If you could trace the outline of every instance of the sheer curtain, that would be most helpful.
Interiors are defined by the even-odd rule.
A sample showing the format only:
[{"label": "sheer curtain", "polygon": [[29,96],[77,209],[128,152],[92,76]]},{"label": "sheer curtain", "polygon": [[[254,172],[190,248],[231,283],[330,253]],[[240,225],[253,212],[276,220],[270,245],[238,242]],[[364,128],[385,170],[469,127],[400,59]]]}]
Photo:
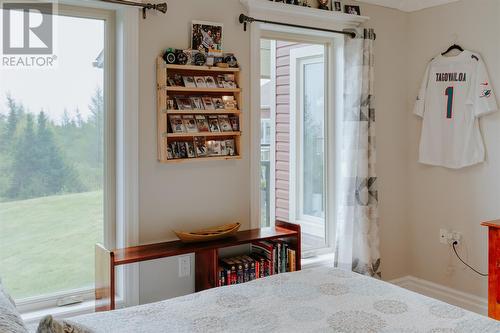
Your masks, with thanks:
[{"label": "sheer curtain", "polygon": [[373,29],[358,29],[356,38],[346,37],[344,52],[345,59],[344,88],[344,108],[342,124],[342,142],[340,187],[336,233],[336,242],[335,263],[337,267],[376,277],[381,277],[380,266],[378,209],[377,179],[375,169],[376,158],[375,141],[375,116],[373,86],[374,88],[374,64],[373,45],[375,37]]}]

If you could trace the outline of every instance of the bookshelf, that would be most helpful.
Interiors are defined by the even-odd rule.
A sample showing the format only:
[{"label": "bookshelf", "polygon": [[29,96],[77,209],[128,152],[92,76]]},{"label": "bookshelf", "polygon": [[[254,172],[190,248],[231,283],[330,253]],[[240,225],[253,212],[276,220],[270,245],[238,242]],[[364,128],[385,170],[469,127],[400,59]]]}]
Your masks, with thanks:
[{"label": "bookshelf", "polygon": [[231,237],[215,241],[199,243],[184,243],[179,240],[175,241],[144,245],[120,249],[109,250],[100,244],[96,244],[95,249],[96,280],[95,285],[96,311],[106,311],[115,309],[115,271],[117,266],[164,258],[191,253],[195,253],[195,291],[200,291],[216,287],[218,282],[219,258],[219,249],[248,244],[257,241],[275,240],[279,239],[285,240],[296,253],[295,266],[297,270],[301,270],[301,236],[300,225],[276,220],[274,227],[262,228],[240,231]]},{"label": "bookshelf", "polygon": [[[240,68],[225,68],[202,66],[166,64],[162,57],[157,57],[157,113],[158,161],[165,164],[215,160],[240,160],[242,153],[241,148],[242,108],[242,91],[240,83]],[[207,117],[212,116],[220,116],[237,117],[238,125],[238,131],[172,133],[169,123],[169,117],[174,116],[191,116],[195,117],[199,115]],[[168,149],[173,142],[184,144],[184,142],[193,143],[197,137],[201,140],[223,142],[234,140],[234,153],[230,155],[210,156],[198,156],[187,158],[169,158]],[[220,98],[224,96],[233,96],[238,108],[206,110],[182,109],[175,109],[167,107],[167,100],[181,97],[203,97]],[[220,88],[173,86],[168,85],[168,78],[177,75],[184,77],[210,76],[215,77],[226,74],[233,75],[237,88]]]}]

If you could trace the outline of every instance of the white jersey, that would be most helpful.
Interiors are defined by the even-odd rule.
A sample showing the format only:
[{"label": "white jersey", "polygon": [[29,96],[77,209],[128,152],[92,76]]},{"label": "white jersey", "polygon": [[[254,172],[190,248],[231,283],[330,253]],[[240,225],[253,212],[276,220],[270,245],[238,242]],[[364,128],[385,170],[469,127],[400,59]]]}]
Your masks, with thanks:
[{"label": "white jersey", "polygon": [[423,118],[423,123],[420,147],[419,163],[455,168],[460,168],[483,162],[485,158],[485,151],[479,127],[479,117],[497,110],[497,103],[485,65],[479,55],[466,50],[458,55],[453,57],[438,56],[429,63],[415,104],[414,113]]}]

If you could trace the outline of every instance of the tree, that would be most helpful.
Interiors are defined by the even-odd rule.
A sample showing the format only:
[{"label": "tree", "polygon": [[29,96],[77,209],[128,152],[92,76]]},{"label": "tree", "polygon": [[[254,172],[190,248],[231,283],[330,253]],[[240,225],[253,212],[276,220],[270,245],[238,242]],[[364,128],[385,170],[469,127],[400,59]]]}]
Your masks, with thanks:
[{"label": "tree", "polygon": [[7,104],[9,112],[7,119],[7,122],[5,130],[3,134],[1,142],[2,146],[1,145],[2,150],[8,150],[12,143],[14,142],[17,129],[20,118],[20,114],[18,114],[19,109],[14,100],[10,95],[7,95]]},{"label": "tree", "polygon": [[97,132],[97,142],[95,142],[97,149],[97,166],[101,166],[103,162],[103,138],[104,116],[104,103],[103,92],[101,88],[97,87],[95,91],[94,95],[91,99],[91,103],[89,107],[91,114],[89,122],[94,125]]}]

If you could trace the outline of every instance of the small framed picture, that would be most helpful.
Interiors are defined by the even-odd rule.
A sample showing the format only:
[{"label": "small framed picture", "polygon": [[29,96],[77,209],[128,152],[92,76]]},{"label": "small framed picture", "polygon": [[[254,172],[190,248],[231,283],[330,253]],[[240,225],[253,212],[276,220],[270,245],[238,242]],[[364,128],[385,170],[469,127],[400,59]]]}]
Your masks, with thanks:
[{"label": "small framed picture", "polygon": [[209,126],[210,132],[220,132],[219,121],[218,123],[218,118],[215,114],[214,116],[209,116],[208,119]]},{"label": "small framed picture", "polygon": [[197,158],[198,157],[203,157],[207,156],[207,150],[206,141],[205,137],[195,137],[194,140],[194,144]]},{"label": "small framed picture", "polygon": [[201,76],[196,76],[194,77],[195,83],[197,88],[207,88],[207,83],[206,85],[205,77]]},{"label": "small framed picture", "polygon": [[224,103],[222,99],[223,98],[212,98],[212,101],[216,110],[226,109],[225,108]]},{"label": "small framed picture", "polygon": [[205,77],[206,85],[209,88],[218,88],[218,86],[215,81],[214,77],[210,76],[207,76]]},{"label": "small framed picture", "polygon": [[202,99],[199,97],[192,97],[190,98],[192,103],[193,109],[198,110],[204,110],[204,107]]},{"label": "small framed picture", "polygon": [[202,96],[202,100],[204,105],[205,110],[215,110],[215,108],[211,97],[207,96],[203,97]]},{"label": "small framed picture", "polygon": [[187,87],[192,88],[196,88],[196,83],[195,85],[194,77],[190,76],[184,76],[183,78],[184,86]]},{"label": "small framed picture", "polygon": [[180,158],[180,154],[179,149],[177,142],[172,142],[168,145],[170,146],[170,150],[172,155],[172,159],[178,159]]},{"label": "small framed picture", "polygon": [[332,11],[333,9],[333,11],[342,12],[342,5],[341,1],[333,1]]},{"label": "small framed picture", "polygon": [[182,117],[179,115],[173,115],[169,117],[172,133],[185,133],[186,131],[186,129],[182,120]]},{"label": "small framed picture", "polygon": [[207,118],[203,115],[196,115],[195,117],[199,133],[200,132],[209,132],[209,127]]},{"label": "small framed picture", "polygon": [[237,116],[229,116],[229,120],[231,125],[232,131],[237,132],[239,131],[239,117]]},{"label": "small framed picture", "polygon": [[185,115],[182,117],[184,126],[186,129],[187,133],[197,133],[198,131],[197,122],[196,124],[195,117],[192,115]]},{"label": "small framed picture", "polygon": [[227,156],[233,156],[236,154],[235,147],[235,143],[234,139],[229,139],[225,141],[226,152]]},{"label": "small framed picture", "polygon": [[175,104],[174,100],[169,98],[168,100],[167,98],[167,110],[175,110]]},{"label": "small framed picture", "polygon": [[360,6],[354,5],[345,5],[344,8],[344,12],[348,14],[355,15],[361,15]]},{"label": "small framed picture", "polygon": [[177,142],[178,147],[179,151],[179,158],[188,158],[187,147],[186,148],[185,142]]},{"label": "small framed picture", "polygon": [[192,158],[196,157],[195,151],[194,144],[193,142],[185,142],[186,147],[187,151],[187,156],[188,158]]},{"label": "small framed picture", "polygon": [[221,131],[224,132],[230,132],[232,131],[232,127],[230,123],[229,116],[227,115],[219,115],[218,118],[219,126]]},{"label": "small framed picture", "polygon": [[176,98],[176,102],[179,110],[192,110],[193,108],[191,101],[191,99],[186,97],[182,97],[180,98]]},{"label": "small framed picture", "polygon": [[222,96],[222,98],[224,105],[225,109],[231,109],[229,110],[236,109],[237,109],[237,103],[233,96]]},{"label": "small framed picture", "polygon": [[200,21],[192,21],[191,49],[196,50],[208,52],[211,50],[223,50],[223,24],[219,23]]}]

